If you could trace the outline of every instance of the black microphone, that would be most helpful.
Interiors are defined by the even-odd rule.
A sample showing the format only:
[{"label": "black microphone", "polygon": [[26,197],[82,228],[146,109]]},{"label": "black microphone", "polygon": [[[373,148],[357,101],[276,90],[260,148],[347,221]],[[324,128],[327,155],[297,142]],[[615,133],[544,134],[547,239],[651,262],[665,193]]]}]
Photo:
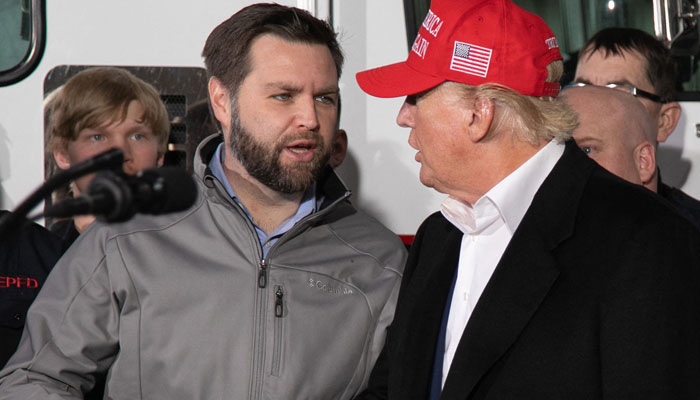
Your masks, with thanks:
[{"label": "black microphone", "polygon": [[63,184],[92,172],[102,170],[120,170],[124,161],[123,151],[117,148],[112,148],[104,152],[98,154],[91,158],[74,165],[70,168],[59,172],[53,177],[48,180],[58,180]]},{"label": "black microphone", "polygon": [[87,193],[76,198],[63,201],[46,210],[43,216],[60,218],[89,214],[95,215],[99,218],[108,222],[119,222],[128,220],[137,213],[156,214],[162,214],[184,210],[193,205],[197,197],[197,191],[195,182],[188,172],[181,168],[175,167],[165,167],[141,171],[132,177],[121,172],[107,171],[98,173],[89,184]]}]

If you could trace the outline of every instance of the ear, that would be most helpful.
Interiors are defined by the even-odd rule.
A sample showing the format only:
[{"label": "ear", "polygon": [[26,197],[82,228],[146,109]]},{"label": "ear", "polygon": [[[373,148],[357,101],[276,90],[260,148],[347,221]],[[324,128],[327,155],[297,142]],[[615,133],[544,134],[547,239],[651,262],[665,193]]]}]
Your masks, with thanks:
[{"label": "ear", "polygon": [[162,155],[161,153],[158,157],[156,165],[158,167],[162,167],[162,166],[164,162],[164,158],[165,154],[163,153]]},{"label": "ear", "polygon": [[485,139],[490,129],[494,116],[494,110],[495,106],[493,100],[486,98],[475,98],[471,118],[467,120],[469,135],[470,140],[475,143],[479,142]]},{"label": "ear", "polygon": [[231,119],[231,112],[230,95],[229,91],[221,81],[215,77],[209,79],[208,90],[210,102],[215,117],[222,126],[229,126]]},{"label": "ear", "polygon": [[334,140],[332,145],[331,152],[330,164],[332,168],[337,168],[344,160],[347,154],[347,149],[348,141],[346,131],[340,128],[336,133]]},{"label": "ear", "polygon": [[657,142],[665,142],[677,125],[681,114],[681,106],[676,102],[672,102],[670,103],[662,104],[659,114],[658,123]]},{"label": "ear", "polygon": [[649,186],[653,184],[652,180],[656,173],[655,146],[648,141],[644,141],[635,147],[633,154],[636,169],[642,185],[654,191],[656,189]]},{"label": "ear", "polygon": [[53,153],[54,159],[57,165],[60,169],[65,170],[69,169],[71,165],[70,159],[67,150],[63,145],[58,145],[54,148]]}]

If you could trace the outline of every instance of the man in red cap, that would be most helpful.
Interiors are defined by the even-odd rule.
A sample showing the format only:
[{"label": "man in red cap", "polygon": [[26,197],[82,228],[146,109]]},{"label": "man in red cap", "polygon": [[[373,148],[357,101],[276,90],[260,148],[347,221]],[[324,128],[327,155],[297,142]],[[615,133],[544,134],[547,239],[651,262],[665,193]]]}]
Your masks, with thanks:
[{"label": "man in red cap", "polygon": [[577,123],[575,114],[557,95],[563,66],[555,37],[543,21],[506,0],[467,1],[434,0],[406,61],[359,73],[356,80],[364,91],[378,97],[407,96],[397,118],[398,125],[411,128],[408,143],[417,150],[421,183],[449,195],[440,212],[431,215],[419,229],[407,263],[395,316],[382,354],[373,371],[364,399],[483,399],[700,398],[700,244],[700,237],[694,227],[642,187],[626,183],[591,161],[569,138]]}]

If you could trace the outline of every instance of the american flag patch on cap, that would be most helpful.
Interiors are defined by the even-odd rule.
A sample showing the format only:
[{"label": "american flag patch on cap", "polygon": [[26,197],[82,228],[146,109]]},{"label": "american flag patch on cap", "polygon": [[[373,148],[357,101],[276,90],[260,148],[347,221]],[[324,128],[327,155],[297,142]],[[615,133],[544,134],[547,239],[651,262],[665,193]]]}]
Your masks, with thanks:
[{"label": "american flag patch on cap", "polygon": [[482,77],[486,77],[489,68],[492,49],[487,48],[457,41],[455,41],[453,55],[451,61],[450,69],[456,71]]}]

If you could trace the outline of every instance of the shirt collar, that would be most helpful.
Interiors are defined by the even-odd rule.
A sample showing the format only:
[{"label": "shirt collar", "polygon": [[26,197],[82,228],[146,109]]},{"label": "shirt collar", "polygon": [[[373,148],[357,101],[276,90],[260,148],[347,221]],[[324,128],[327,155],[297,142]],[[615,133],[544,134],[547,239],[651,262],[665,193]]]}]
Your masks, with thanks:
[{"label": "shirt collar", "polygon": [[[271,237],[279,235],[287,231],[300,220],[306,216],[316,211],[316,182],[307,189],[296,213],[291,217],[283,222],[274,232],[269,235]],[[223,147],[223,142],[218,145],[214,154],[209,163],[209,167],[214,175],[221,183],[229,195],[235,202],[241,206],[251,220],[252,220],[250,213],[242,202],[240,202],[228,180],[223,169],[224,152]]]},{"label": "shirt collar", "polygon": [[465,233],[477,233],[484,229],[500,217],[504,220],[511,234],[515,232],[531,203],[537,191],[564,152],[565,144],[551,141],[518,168],[498,183],[485,194],[475,202],[473,206],[456,198],[450,197],[443,202],[441,210],[446,219]]}]

